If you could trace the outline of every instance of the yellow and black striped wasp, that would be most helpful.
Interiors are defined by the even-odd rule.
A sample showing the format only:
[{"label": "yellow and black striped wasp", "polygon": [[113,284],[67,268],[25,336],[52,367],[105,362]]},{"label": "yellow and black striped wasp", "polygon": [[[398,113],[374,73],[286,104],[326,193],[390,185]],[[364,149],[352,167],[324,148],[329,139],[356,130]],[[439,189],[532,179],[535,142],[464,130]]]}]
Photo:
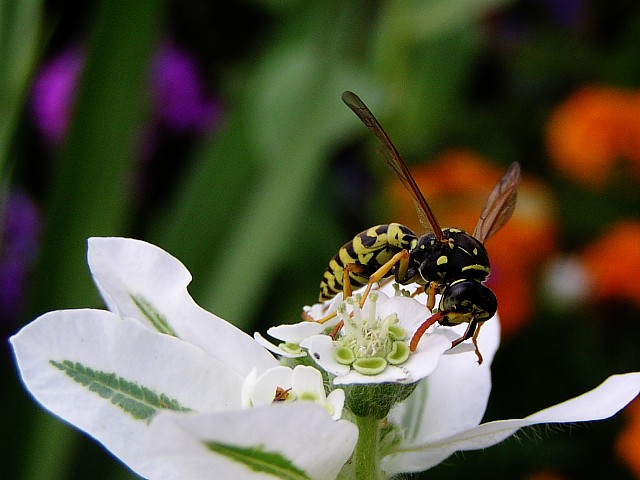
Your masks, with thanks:
[{"label": "yellow and black striped wasp", "polygon": [[495,294],[483,284],[491,272],[489,259],[483,243],[498,231],[511,217],[515,208],[518,186],[520,182],[520,166],[516,161],[512,164],[493,190],[480,216],[472,236],[457,228],[441,228],[436,218],[395,146],[374,115],[356,94],[348,91],[342,94],[343,101],[381,142],[381,150],[388,165],[412,196],[421,223],[427,232],[419,237],[407,227],[397,223],[374,226],[360,233],[342,247],[330,262],[320,285],[320,301],[328,300],[341,291],[346,297],[351,295],[351,286],[367,286],[362,298],[362,305],[373,284],[392,275],[397,283],[405,285],[418,283],[428,295],[427,307],[433,311],[436,294],[441,294],[440,302],[434,314],[425,321],[412,336],[409,349],[414,352],[422,336],[430,326],[436,323],[447,326],[469,323],[465,333],[452,342],[452,348],[472,337],[479,364],[483,361],[477,346],[477,336],[483,323],[497,312],[497,300]]}]

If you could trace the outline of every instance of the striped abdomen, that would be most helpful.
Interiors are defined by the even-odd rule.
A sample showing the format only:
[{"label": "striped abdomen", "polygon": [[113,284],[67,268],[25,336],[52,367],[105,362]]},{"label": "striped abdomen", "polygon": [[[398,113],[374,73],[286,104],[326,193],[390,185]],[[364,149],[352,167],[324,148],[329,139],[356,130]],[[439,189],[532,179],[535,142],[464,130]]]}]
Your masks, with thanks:
[{"label": "striped abdomen", "polygon": [[[320,285],[320,301],[324,301],[334,297],[338,293],[343,291],[343,271],[345,266],[349,264],[356,264],[365,268],[361,272],[350,272],[351,285],[355,287],[366,285],[369,281],[369,277],[398,252],[404,249],[411,250],[417,244],[417,237],[409,228],[397,223],[391,223],[372,227],[356,235],[353,240],[343,245],[330,262]],[[388,275],[394,274],[393,268]]]}]

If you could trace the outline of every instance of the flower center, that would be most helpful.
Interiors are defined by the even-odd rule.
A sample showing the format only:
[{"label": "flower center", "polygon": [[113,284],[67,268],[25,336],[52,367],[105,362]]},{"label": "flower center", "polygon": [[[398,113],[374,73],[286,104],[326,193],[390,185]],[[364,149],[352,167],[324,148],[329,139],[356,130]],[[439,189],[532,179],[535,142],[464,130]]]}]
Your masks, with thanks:
[{"label": "flower center", "polygon": [[397,365],[405,362],[409,356],[409,348],[405,341],[406,333],[399,325],[397,314],[393,313],[383,318],[378,314],[376,305],[378,296],[372,291],[362,310],[359,305],[361,296],[348,297],[338,308],[338,315],[344,325],[341,336],[336,339],[335,359],[341,364],[350,365],[358,372],[368,375],[375,375],[383,371],[388,364]]}]

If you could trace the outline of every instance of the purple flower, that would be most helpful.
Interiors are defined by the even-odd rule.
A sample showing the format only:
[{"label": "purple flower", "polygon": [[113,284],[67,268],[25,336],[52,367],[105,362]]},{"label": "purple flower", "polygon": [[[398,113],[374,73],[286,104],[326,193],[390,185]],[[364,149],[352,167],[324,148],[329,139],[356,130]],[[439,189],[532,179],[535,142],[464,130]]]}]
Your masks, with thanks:
[{"label": "purple flower", "polygon": [[210,130],[218,121],[220,114],[220,107],[216,101],[208,99],[197,66],[189,53],[168,42],[157,52],[154,62],[152,73],[151,86],[153,106],[160,121],[166,125],[169,130],[178,133],[204,133]]},{"label": "purple flower", "polygon": [[583,14],[583,4],[582,0],[544,0],[553,19],[562,27],[573,28],[578,25]]},{"label": "purple flower", "polygon": [[[153,112],[156,119],[156,123],[166,127],[169,131],[178,134],[204,134],[217,125],[220,115],[220,107],[218,102],[207,95],[200,73],[195,62],[188,52],[168,42],[156,52],[151,70],[150,86]],[[61,144],[67,132],[78,82],[84,63],[84,52],[79,48],[75,47],[66,50],[45,64],[36,75],[32,88],[31,105],[35,124],[49,144],[56,146]]]},{"label": "purple flower", "polygon": [[2,220],[2,243],[0,251],[0,319],[12,319],[18,315],[23,305],[26,282],[26,278],[37,251],[40,223],[39,216],[34,202],[24,193],[18,192],[9,195]]},{"label": "purple flower", "polygon": [[54,146],[60,145],[64,139],[66,134],[78,80],[84,64],[84,56],[80,48],[75,47],[67,50],[44,65],[38,73],[34,81],[31,98],[31,108],[36,126],[41,132],[47,142]]}]

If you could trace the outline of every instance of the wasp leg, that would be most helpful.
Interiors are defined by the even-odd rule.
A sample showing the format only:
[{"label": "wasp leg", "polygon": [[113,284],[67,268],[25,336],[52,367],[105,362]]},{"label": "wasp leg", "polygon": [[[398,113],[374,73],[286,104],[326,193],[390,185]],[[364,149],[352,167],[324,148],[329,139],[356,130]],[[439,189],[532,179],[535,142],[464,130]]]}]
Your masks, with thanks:
[{"label": "wasp leg", "polygon": [[[343,271],[343,300],[351,296],[352,296],[352,289],[350,277],[350,272],[357,272],[365,270],[361,265],[351,263],[346,266]],[[334,318],[337,314],[337,311],[330,314],[317,320],[315,320],[308,315],[303,314],[303,319],[307,321],[314,321],[322,324]],[[343,325],[343,321],[340,321],[331,332],[330,335],[334,339],[340,329]]]},{"label": "wasp leg", "polygon": [[452,344],[451,348],[455,347],[464,341],[468,339],[473,337],[475,331],[477,326],[477,322],[474,318],[469,323],[467,328],[464,334],[459,338],[453,341]]},{"label": "wasp leg", "polygon": [[477,342],[477,338],[479,334],[481,327],[484,323],[479,323],[473,335],[473,343],[475,348],[475,352],[477,356],[478,360],[478,365],[481,365],[483,362],[483,357],[479,349]]},{"label": "wasp leg", "polygon": [[410,343],[410,351],[413,352],[417,349],[418,344],[427,329],[443,318],[442,312],[438,312],[430,317],[424,322],[420,326],[416,331],[412,337]]},{"label": "wasp leg", "polygon": [[323,324],[334,318],[337,314],[337,312],[334,312],[328,315],[317,320],[311,317],[308,313],[304,312],[303,311],[301,315],[304,321],[316,322],[317,323]]},{"label": "wasp leg", "polygon": [[[352,296],[352,289],[350,275],[351,272],[361,272],[365,270],[363,266],[354,263],[350,263],[345,266],[343,270],[343,300],[351,296]],[[312,321],[323,324],[332,319],[337,315],[337,311],[317,320],[314,319],[304,312],[302,315],[305,321]],[[341,321],[332,331],[330,335],[334,338],[337,333],[344,323]],[[368,294],[368,290],[365,294]]]},{"label": "wasp leg", "polygon": [[425,291],[428,297],[426,305],[429,310],[432,311],[435,305],[435,296],[440,290],[440,285],[436,281],[431,281]]},{"label": "wasp leg", "polygon": [[[343,299],[346,299],[352,296],[352,288],[350,274],[352,272],[358,273],[366,270],[362,265],[354,263],[350,263],[345,266],[343,270]],[[368,292],[365,293],[368,294]]]},{"label": "wasp leg", "polygon": [[425,287],[423,286],[419,286],[414,292],[409,295],[412,298],[414,298],[423,293],[426,293]]},{"label": "wasp leg", "polygon": [[[343,270],[343,300],[352,296],[352,289],[350,276],[349,276],[351,272],[361,272],[365,270],[362,266],[357,264],[352,263],[347,265]],[[336,324],[329,334],[330,337],[335,340],[338,333],[345,323],[341,320],[338,324]],[[322,318],[317,321],[319,323],[324,323],[329,320],[336,316],[336,311],[334,313]]]},{"label": "wasp leg", "polygon": [[472,319],[469,324],[464,334],[459,338],[453,341],[451,348],[453,348],[469,338],[473,338],[473,343],[475,348],[475,352],[478,358],[478,363],[480,366],[483,362],[483,358],[479,350],[477,343],[477,337],[479,333],[480,329],[480,324],[476,319]]},{"label": "wasp leg", "polygon": [[342,320],[340,320],[338,324],[336,324],[329,334],[330,337],[334,340],[335,340],[340,330],[344,325],[344,321]]},{"label": "wasp leg", "polygon": [[363,307],[366,299],[374,283],[376,283],[383,279],[396,264],[398,264],[398,268],[396,278],[404,278],[408,269],[409,263],[409,250],[403,249],[397,253],[370,276],[367,286],[362,296],[360,306]]},{"label": "wasp leg", "polygon": [[[409,263],[409,251],[404,249],[397,253],[370,276],[367,286],[362,296],[359,307],[363,307],[373,285],[383,279],[394,266],[398,263],[398,269],[397,278],[404,278],[408,269]],[[349,298],[352,294],[352,289],[350,275],[351,272],[361,272],[366,271],[365,267],[359,264],[352,263],[346,265],[343,270],[343,299]],[[318,323],[324,323],[330,320],[336,316],[336,311],[320,319],[315,320],[303,313],[303,319],[307,321],[315,321]]]}]

